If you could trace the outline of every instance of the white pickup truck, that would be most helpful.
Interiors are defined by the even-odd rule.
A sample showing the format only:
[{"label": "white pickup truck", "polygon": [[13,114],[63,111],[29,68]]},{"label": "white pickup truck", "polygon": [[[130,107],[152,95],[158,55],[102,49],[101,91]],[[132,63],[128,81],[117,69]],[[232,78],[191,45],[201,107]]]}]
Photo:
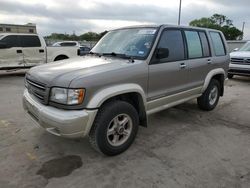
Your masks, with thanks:
[{"label": "white pickup truck", "polygon": [[0,70],[4,70],[14,68],[27,68],[38,65],[46,63],[74,57],[79,55],[79,47],[47,47],[45,41],[41,36],[34,34],[9,33],[8,33],[0,33]]}]

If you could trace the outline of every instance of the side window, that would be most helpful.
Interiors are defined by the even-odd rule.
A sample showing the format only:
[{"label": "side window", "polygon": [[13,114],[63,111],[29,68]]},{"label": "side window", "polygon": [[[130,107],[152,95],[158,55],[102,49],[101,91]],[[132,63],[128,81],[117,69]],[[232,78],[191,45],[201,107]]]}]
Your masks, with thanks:
[{"label": "side window", "polygon": [[185,31],[186,40],[187,40],[188,53],[188,57],[191,58],[198,58],[203,57],[203,54],[201,42],[199,35],[197,31]]},{"label": "side window", "polygon": [[20,47],[20,44],[18,39],[19,39],[17,35],[11,35],[4,37],[1,41],[1,42],[6,44],[9,48],[14,47]]},{"label": "side window", "polygon": [[216,56],[221,56],[226,55],[226,52],[224,44],[221,37],[220,33],[216,32],[210,32],[210,35],[211,37],[214,50]]},{"label": "side window", "polygon": [[165,32],[164,30],[157,48],[168,48],[169,52],[169,54],[168,58],[164,59],[165,60],[169,62],[171,61],[175,61],[184,60],[185,57],[184,52],[184,46],[182,34],[180,30],[166,30]]},{"label": "side window", "polygon": [[20,38],[22,47],[40,47],[41,45],[40,40],[38,36],[27,35],[24,35],[20,36]]},{"label": "side window", "polygon": [[206,32],[199,32],[200,37],[202,45],[203,52],[203,56],[206,57],[207,57],[211,56],[210,49],[207,37],[205,33]]},{"label": "side window", "polygon": [[64,46],[76,46],[76,43],[74,42],[65,42],[67,43],[62,43],[59,45]]}]

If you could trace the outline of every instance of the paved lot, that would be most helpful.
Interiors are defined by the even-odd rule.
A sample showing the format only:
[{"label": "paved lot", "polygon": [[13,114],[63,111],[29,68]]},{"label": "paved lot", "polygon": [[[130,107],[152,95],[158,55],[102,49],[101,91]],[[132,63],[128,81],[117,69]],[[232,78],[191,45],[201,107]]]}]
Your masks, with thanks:
[{"label": "paved lot", "polygon": [[105,157],[93,151],[86,139],[70,140],[56,137],[45,132],[36,126],[24,113],[22,109],[23,75],[22,73],[0,74],[0,188],[19,187],[37,188],[44,187],[48,188],[89,187],[167,187],[173,188],[178,187],[206,187],[210,188],[221,187],[229,188],[234,187],[250,188],[250,78],[237,77],[229,81],[226,87],[225,96],[221,100],[218,107],[213,112],[203,112],[198,109],[194,100],[185,104],[166,110],[149,117],[149,128],[140,128],[136,141],[128,151],[116,157]]}]

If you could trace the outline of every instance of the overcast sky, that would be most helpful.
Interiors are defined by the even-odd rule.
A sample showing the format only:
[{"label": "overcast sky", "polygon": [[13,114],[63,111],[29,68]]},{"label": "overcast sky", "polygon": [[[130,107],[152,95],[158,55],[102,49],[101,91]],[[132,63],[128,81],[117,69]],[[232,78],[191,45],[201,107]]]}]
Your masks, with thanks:
[{"label": "overcast sky", "polygon": [[[164,23],[177,24],[179,0],[94,0],[0,0],[0,23],[11,23],[15,24],[36,23],[37,25],[38,33],[45,35],[55,32],[72,34],[74,32],[78,35],[88,31],[100,32],[114,28],[130,25],[147,24],[160,24]],[[191,20],[203,17],[208,17],[215,13],[223,14],[229,17],[237,28],[241,29],[244,20],[246,23],[244,39],[250,39],[250,15],[249,10],[250,4],[250,0],[239,0],[235,1],[229,0],[183,0],[181,24],[186,26]]]}]

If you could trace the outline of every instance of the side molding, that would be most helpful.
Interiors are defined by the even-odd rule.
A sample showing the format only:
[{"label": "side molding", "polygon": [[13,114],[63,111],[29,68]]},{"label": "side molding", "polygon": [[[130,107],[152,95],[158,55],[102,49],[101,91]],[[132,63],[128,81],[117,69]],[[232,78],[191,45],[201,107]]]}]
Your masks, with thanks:
[{"label": "side molding", "polygon": [[220,68],[216,68],[218,69],[214,69],[209,72],[206,77],[205,80],[202,90],[202,93],[206,90],[213,76],[220,74],[223,74],[224,76],[224,78],[226,78],[226,74],[224,69]]},{"label": "side molding", "polygon": [[146,96],[143,89],[139,85],[135,84],[123,84],[119,85],[115,85],[101,90],[95,94],[94,95],[91,99],[87,105],[87,108],[97,108],[101,106],[106,100],[115,96],[128,93],[134,92],[139,93],[142,97],[145,108],[146,106]]}]

